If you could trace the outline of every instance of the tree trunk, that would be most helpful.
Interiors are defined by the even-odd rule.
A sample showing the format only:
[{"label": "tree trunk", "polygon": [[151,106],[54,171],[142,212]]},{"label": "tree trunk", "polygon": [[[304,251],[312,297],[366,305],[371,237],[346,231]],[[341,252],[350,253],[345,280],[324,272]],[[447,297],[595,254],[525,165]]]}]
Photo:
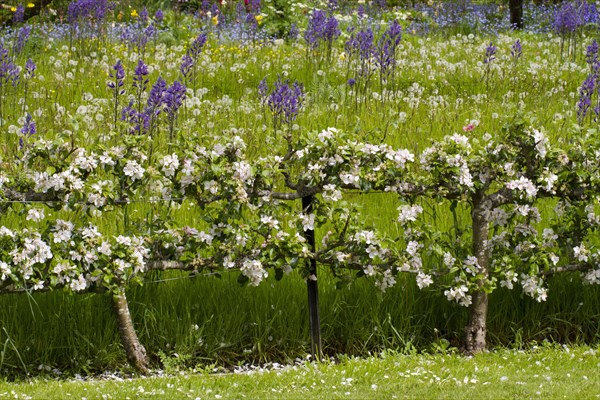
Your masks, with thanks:
[{"label": "tree trunk", "polygon": [[523,25],[523,0],[509,0],[510,24],[516,29],[522,29]]},{"label": "tree trunk", "polygon": [[484,290],[484,285],[489,273],[489,250],[488,246],[489,230],[489,208],[486,204],[483,193],[477,193],[473,201],[472,222],[473,252],[477,260],[479,267],[479,272],[485,278],[478,282],[478,288],[472,295],[472,302],[469,308],[469,317],[467,325],[465,328],[465,336],[464,351],[468,354],[473,354],[485,350],[486,346],[488,299],[488,295]]},{"label": "tree trunk", "polygon": [[129,363],[143,374],[147,374],[149,363],[144,346],[140,343],[133,324],[128,306],[128,304],[124,289],[119,289],[119,292],[113,294],[112,301],[113,310],[117,320],[121,342],[125,350]]},{"label": "tree trunk", "polygon": [[486,350],[486,341],[487,325],[486,327],[488,304],[488,293],[481,291],[473,293],[472,303],[469,309],[469,319],[465,331],[465,335],[464,352],[467,354],[474,354]]}]

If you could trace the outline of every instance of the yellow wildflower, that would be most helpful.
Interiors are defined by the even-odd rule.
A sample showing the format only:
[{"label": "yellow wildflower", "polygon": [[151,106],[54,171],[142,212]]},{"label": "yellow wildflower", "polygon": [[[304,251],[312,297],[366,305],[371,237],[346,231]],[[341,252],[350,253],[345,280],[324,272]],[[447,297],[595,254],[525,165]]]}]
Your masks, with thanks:
[{"label": "yellow wildflower", "polygon": [[214,15],[216,16],[212,17],[212,24],[216,26],[216,24],[217,26],[219,22],[218,18],[218,15]]},{"label": "yellow wildflower", "polygon": [[134,8],[131,13],[131,17],[133,17],[134,18],[138,16],[138,14],[136,10]]},{"label": "yellow wildflower", "polygon": [[12,6],[14,7],[12,7],[9,9],[13,12],[16,12],[16,7]]},{"label": "yellow wildflower", "polygon": [[35,4],[33,3],[28,3],[27,6],[27,8],[31,8],[35,7]]},{"label": "yellow wildflower", "polygon": [[256,22],[257,20],[258,25],[261,25],[262,22],[264,17],[262,16],[264,15],[259,14],[255,16]]}]

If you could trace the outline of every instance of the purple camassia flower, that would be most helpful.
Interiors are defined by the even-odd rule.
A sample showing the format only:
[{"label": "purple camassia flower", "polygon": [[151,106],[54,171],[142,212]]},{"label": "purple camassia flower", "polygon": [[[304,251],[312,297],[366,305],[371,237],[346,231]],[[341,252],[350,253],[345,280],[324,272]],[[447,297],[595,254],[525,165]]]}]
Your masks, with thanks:
[{"label": "purple camassia flower", "polygon": [[265,104],[264,103],[268,95],[268,86],[266,82],[266,77],[260,81],[260,82],[258,86],[258,93],[260,97],[261,101],[261,104]]},{"label": "purple camassia flower", "polygon": [[328,9],[330,12],[330,13],[338,9],[339,6],[338,1],[339,0],[329,0],[328,3]]},{"label": "purple camassia flower", "polygon": [[133,86],[136,90],[135,91],[135,95],[137,99],[137,112],[141,111],[142,107],[142,94],[146,91],[147,85],[149,81],[147,77],[149,72],[147,67],[145,63],[140,59],[134,71],[133,82]]},{"label": "purple camassia flower", "polygon": [[153,23],[147,26],[143,33],[144,42],[144,46],[150,39],[155,37],[157,33],[157,30]]},{"label": "purple camassia flower", "polygon": [[18,67],[13,62],[9,55],[9,51],[0,44],[0,87],[3,86],[9,82],[11,82],[13,86],[16,86],[19,81],[20,75],[20,71]]},{"label": "purple camassia flower", "polygon": [[555,12],[554,20],[552,26],[556,33],[563,35],[573,32],[583,24],[582,16],[580,12],[579,4],[576,2],[566,2],[558,9]]},{"label": "purple camassia flower", "polygon": [[396,51],[402,36],[402,29],[400,24],[395,20],[381,37],[378,43],[377,49],[375,53],[376,61],[384,75],[388,74],[392,71],[396,64]]},{"label": "purple camassia flower", "polygon": [[180,67],[180,71],[185,79],[187,77],[194,65],[194,60],[187,52],[182,58],[182,62]]},{"label": "purple camassia flower", "polygon": [[141,23],[146,24],[148,20],[149,14],[146,7],[144,7],[140,12],[139,14],[140,20]]},{"label": "purple camassia flower", "polygon": [[77,0],[69,4],[68,11],[68,19],[69,23],[76,23],[79,19],[83,19],[100,21],[104,20],[111,8],[111,4],[109,4],[108,0]]},{"label": "purple camassia flower", "polygon": [[36,125],[32,118],[32,116],[28,113],[24,124],[20,131],[21,135],[22,135],[19,139],[19,144],[20,148],[23,148],[24,144],[24,137],[27,138],[37,133],[37,130]]},{"label": "purple camassia flower", "polygon": [[321,38],[325,29],[326,19],[326,15],[324,11],[318,10],[314,10],[309,20],[307,28],[305,32],[304,37],[308,45],[312,48],[318,47]]},{"label": "purple camassia flower", "polygon": [[182,105],[186,95],[186,86],[182,84],[178,81],[176,81],[164,91],[162,97],[162,102],[165,111],[170,119],[174,118],[178,110]]},{"label": "purple camassia flower", "polygon": [[299,32],[298,28],[297,28],[296,24],[292,24],[290,27],[289,31],[288,36],[290,39],[295,40],[298,38]]},{"label": "purple camassia flower", "polygon": [[364,61],[370,59],[374,52],[374,36],[372,31],[369,27],[365,30],[362,30],[357,33],[356,34],[352,33],[345,46],[346,51],[348,52],[350,56],[355,55],[359,55],[360,59]]},{"label": "purple camassia flower", "polygon": [[127,107],[124,108],[121,115],[121,120],[127,122],[132,126],[130,130],[130,134],[144,134],[148,132],[150,125],[151,120],[150,116],[146,111],[141,113],[137,111],[134,107],[134,102],[131,100]]},{"label": "purple camassia flower", "polygon": [[35,75],[36,65],[30,57],[26,62],[25,67],[25,73],[29,78],[33,78]]},{"label": "purple camassia flower", "polygon": [[169,127],[169,143],[171,143],[173,139],[175,123],[177,118],[177,114],[179,109],[182,105],[186,95],[186,86],[177,81],[176,81],[164,91],[162,98],[163,108],[167,115],[167,119]]},{"label": "purple camassia flower", "polygon": [[211,5],[209,0],[203,0],[201,5],[201,9],[204,14],[208,13],[211,9]]},{"label": "purple camassia flower", "polygon": [[336,38],[340,36],[341,32],[338,27],[338,20],[332,15],[328,17],[324,11],[315,9],[312,14],[309,20],[307,29],[306,29],[304,37],[309,46],[314,49],[318,47],[323,42],[332,43]]},{"label": "purple camassia flower", "polygon": [[197,60],[207,40],[207,35],[206,33],[202,33],[193,41],[188,50],[188,53],[194,61],[198,61]]},{"label": "purple camassia flower", "polygon": [[496,45],[495,47],[490,41],[490,43],[486,48],[486,52],[484,58],[484,64],[487,64],[495,60],[495,56],[497,51]]},{"label": "purple camassia flower", "polygon": [[158,23],[162,23],[164,19],[164,14],[162,10],[160,9],[159,8],[156,12],[154,17],[155,19]]},{"label": "purple camassia flower", "polygon": [[270,94],[268,100],[268,106],[278,120],[285,124],[289,124],[296,119],[305,96],[303,89],[303,85],[296,82],[291,86],[287,80],[283,82],[279,79],[278,79],[273,90]]},{"label": "purple camassia flower", "polygon": [[29,38],[32,30],[31,26],[27,25],[24,25],[24,26],[18,29],[17,34],[16,44],[14,50],[15,54],[20,54],[23,49],[25,45],[25,44]]},{"label": "purple camassia flower", "polygon": [[13,15],[13,20],[12,20],[14,24],[22,23],[24,20],[25,7],[21,4],[19,4],[16,8],[16,10]]},{"label": "purple camassia flower", "polygon": [[598,64],[598,57],[599,47],[598,42],[594,39],[592,43],[587,47],[586,56],[586,61],[589,65],[593,67],[593,66]]},{"label": "purple camassia flower", "polygon": [[522,45],[519,38],[513,44],[511,47],[511,56],[514,60],[518,60],[521,56],[522,54]]},{"label": "purple camassia flower", "polygon": [[147,102],[147,108],[151,113],[151,115],[158,115],[161,111],[161,106],[163,103],[162,99],[163,97],[163,93],[166,91],[167,87],[165,80],[160,76],[157,81],[153,86],[150,91],[149,96]]},{"label": "purple camassia flower", "polygon": [[590,73],[582,85],[579,90],[579,99],[577,103],[577,115],[578,123],[582,124],[584,119],[588,112],[592,102],[592,96],[594,91],[597,78],[596,74]]},{"label": "purple camassia flower", "polygon": [[336,18],[332,16],[330,16],[327,20],[325,25],[325,29],[323,35],[323,40],[329,42],[331,42],[340,36],[341,32],[339,28],[338,27],[339,24]]},{"label": "purple camassia flower", "polygon": [[109,77],[115,80],[108,80],[107,86],[111,89],[118,90],[118,94],[124,94],[125,90],[123,89],[119,90],[118,88],[123,87],[124,83],[125,72],[121,60],[118,60],[116,64],[112,67],[112,71],[109,73]]}]

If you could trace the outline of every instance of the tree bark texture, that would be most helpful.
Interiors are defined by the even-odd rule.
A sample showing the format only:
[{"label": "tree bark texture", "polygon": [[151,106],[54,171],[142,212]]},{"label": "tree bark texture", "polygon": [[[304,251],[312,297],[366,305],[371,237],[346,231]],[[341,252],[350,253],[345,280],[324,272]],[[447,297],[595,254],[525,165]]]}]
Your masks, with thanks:
[{"label": "tree bark texture", "polygon": [[112,301],[113,310],[115,314],[117,321],[121,342],[125,350],[129,363],[139,371],[144,374],[148,374],[149,361],[144,347],[140,342],[136,333],[130,313],[127,300],[124,289],[120,289],[117,293],[113,294]]},{"label": "tree bark texture", "polygon": [[517,29],[522,29],[523,25],[523,0],[509,0],[509,4],[510,20],[512,26]]},{"label": "tree bark texture", "polygon": [[479,273],[483,275],[484,279],[478,282],[478,288],[472,295],[472,302],[469,308],[469,314],[468,321],[465,331],[464,351],[468,354],[472,354],[486,350],[487,319],[488,305],[488,295],[484,290],[484,285],[489,273],[489,250],[488,246],[489,228],[489,214],[488,205],[484,200],[484,194],[477,194],[473,202],[472,223],[473,252],[477,260],[479,267]]}]

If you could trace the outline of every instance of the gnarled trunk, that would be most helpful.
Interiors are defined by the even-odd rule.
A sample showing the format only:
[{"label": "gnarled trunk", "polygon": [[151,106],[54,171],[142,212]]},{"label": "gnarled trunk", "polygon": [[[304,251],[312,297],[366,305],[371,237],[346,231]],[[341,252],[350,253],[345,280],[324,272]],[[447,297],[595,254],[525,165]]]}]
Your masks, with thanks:
[{"label": "gnarled trunk", "polygon": [[478,289],[472,294],[472,302],[469,308],[469,316],[467,325],[465,328],[465,334],[464,351],[469,354],[473,354],[482,351],[486,349],[488,299],[488,295],[484,290],[484,285],[489,273],[489,250],[488,246],[489,230],[489,218],[490,210],[483,193],[479,193],[474,196],[472,216],[472,226],[473,252],[477,260],[479,267],[479,273],[483,275],[484,279],[478,282]]},{"label": "gnarled trunk", "polygon": [[125,289],[119,289],[118,292],[113,294],[112,301],[112,305],[117,321],[121,342],[125,350],[129,363],[139,371],[144,374],[148,373],[148,369],[149,363],[144,346],[140,343],[132,322],[127,300],[125,293]]}]

